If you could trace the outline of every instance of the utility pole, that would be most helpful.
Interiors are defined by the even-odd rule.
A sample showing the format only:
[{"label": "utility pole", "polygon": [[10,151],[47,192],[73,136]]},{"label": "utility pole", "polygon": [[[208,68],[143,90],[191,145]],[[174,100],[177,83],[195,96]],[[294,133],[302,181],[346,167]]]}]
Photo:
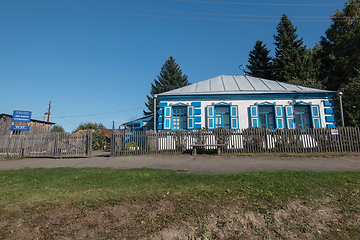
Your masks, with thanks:
[{"label": "utility pole", "polygon": [[49,122],[50,118],[50,113],[51,105],[51,101],[49,101],[49,106],[48,111],[47,122]]}]

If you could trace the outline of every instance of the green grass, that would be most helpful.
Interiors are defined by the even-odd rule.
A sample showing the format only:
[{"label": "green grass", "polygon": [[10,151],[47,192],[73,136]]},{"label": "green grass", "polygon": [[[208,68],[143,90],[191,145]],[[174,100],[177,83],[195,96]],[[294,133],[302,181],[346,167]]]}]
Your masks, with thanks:
[{"label": "green grass", "polygon": [[[165,198],[174,204],[175,208],[174,212],[171,216],[165,215],[153,222],[148,222],[148,227],[161,225],[165,227],[174,222],[186,219],[205,219],[212,211],[219,212],[230,206],[238,206],[245,211],[251,211],[264,214],[267,226],[271,228],[274,224],[274,211],[285,209],[290,202],[298,202],[315,209],[322,205],[322,199],[330,199],[326,203],[344,217],[360,216],[360,172],[300,172],[288,171],[266,172],[253,172],[237,174],[219,175],[182,173],[182,171],[151,169],[144,168],[140,169],[66,168],[55,168],[53,169],[25,169],[0,172],[0,214],[8,217],[15,218],[37,210],[41,211],[59,206],[70,205],[82,209],[94,209],[104,206],[116,206],[124,203],[146,206],[143,211]],[[335,231],[328,236],[336,238],[359,236],[356,231],[360,228],[356,226],[343,226],[340,233]],[[302,231],[307,231],[308,227],[305,223],[298,228]],[[346,235],[340,235],[347,231]],[[132,227],[136,229],[136,224]]]},{"label": "green grass", "polygon": [[349,192],[360,191],[360,172],[327,172],[319,173],[286,171],[270,172],[256,172],[224,175],[190,174],[180,174],[176,171],[152,169],[115,169],[85,168],[81,169],[71,168],[56,168],[54,169],[26,169],[0,172],[0,204],[4,206],[10,204],[23,204],[42,203],[54,201],[59,202],[79,202],[92,200],[127,199],[136,198],[140,196],[158,197],[167,192],[180,192],[184,195],[200,195],[205,198],[212,196],[216,196],[220,198],[239,197],[279,209],[290,201],[297,200],[306,201],[311,198],[328,197],[349,195]]}]

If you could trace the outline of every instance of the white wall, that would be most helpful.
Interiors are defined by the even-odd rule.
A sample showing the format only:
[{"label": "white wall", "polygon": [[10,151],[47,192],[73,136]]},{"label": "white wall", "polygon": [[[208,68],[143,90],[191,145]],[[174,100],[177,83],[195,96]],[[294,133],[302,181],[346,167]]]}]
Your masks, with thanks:
[{"label": "white wall", "polygon": [[[202,119],[201,126],[206,128],[206,107],[209,105],[221,103],[225,103],[233,105],[238,105],[239,127],[241,129],[250,127],[250,122],[248,114],[249,114],[249,109],[250,105],[254,105],[256,103],[260,104],[265,102],[272,103],[276,103],[274,104],[279,105],[286,106],[284,105],[294,104],[299,102],[310,103],[314,105],[319,105],[320,109],[321,125],[324,129],[326,126],[323,100],[333,100],[331,99],[310,99],[306,100],[306,99],[297,100],[291,99],[285,100],[243,100],[221,101],[201,101],[201,121]],[[170,104],[174,105],[180,103],[188,105],[191,105],[191,102],[198,102],[196,101],[167,101],[168,105]]]}]

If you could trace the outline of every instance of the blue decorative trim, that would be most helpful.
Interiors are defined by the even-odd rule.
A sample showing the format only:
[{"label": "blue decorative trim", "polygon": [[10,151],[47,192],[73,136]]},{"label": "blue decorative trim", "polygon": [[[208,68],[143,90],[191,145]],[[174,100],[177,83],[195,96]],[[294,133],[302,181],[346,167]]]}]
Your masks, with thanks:
[{"label": "blue decorative trim", "polygon": [[159,108],[158,115],[164,115],[164,109],[162,107],[160,110]]},{"label": "blue decorative trim", "polygon": [[326,100],[328,101],[324,101],[324,106],[335,106],[335,102],[332,100]]},{"label": "blue decorative trim", "polygon": [[162,130],[163,129],[163,125],[164,124],[160,123],[158,125],[158,130]]},{"label": "blue decorative trim", "polygon": [[164,121],[162,116],[160,117],[158,117],[158,122],[161,123]]},{"label": "blue decorative trim", "polygon": [[335,114],[336,111],[335,108],[324,108],[325,114]]},{"label": "blue decorative trim", "polygon": [[201,107],[201,102],[192,102],[191,105],[195,107]]},{"label": "blue decorative trim", "polygon": [[329,128],[337,128],[337,124],[326,124],[326,127]]},{"label": "blue decorative trim", "polygon": [[327,116],[325,117],[326,121],[327,122],[336,122],[337,121],[336,116]]},{"label": "blue decorative trim", "polygon": [[196,124],[195,123],[194,128],[197,129],[201,128],[201,124]]},{"label": "blue decorative trim", "polygon": [[201,109],[197,109],[197,107],[194,111],[195,115],[201,115]]},{"label": "blue decorative trim", "polygon": [[300,99],[315,99],[334,98],[336,95],[336,93],[301,93],[303,94],[297,93],[282,93],[284,94],[278,93],[276,94],[272,93],[267,93],[269,94],[263,93],[265,94],[224,94],[192,95],[170,96],[158,96],[160,101],[207,101],[205,100],[212,101],[217,101],[240,100],[269,100]]},{"label": "blue decorative trim", "polygon": [[201,122],[201,116],[195,116],[194,120],[195,118],[195,122]]},{"label": "blue decorative trim", "polygon": [[159,104],[159,108],[163,108],[167,106],[169,104],[166,102],[160,102]]}]

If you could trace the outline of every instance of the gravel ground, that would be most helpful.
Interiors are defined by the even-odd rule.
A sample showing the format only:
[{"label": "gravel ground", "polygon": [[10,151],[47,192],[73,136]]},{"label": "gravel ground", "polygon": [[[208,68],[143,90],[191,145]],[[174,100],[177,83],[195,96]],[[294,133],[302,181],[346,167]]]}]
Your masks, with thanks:
[{"label": "gravel ground", "polygon": [[255,171],[274,171],[283,170],[306,171],[360,171],[360,155],[347,155],[340,157],[281,157],[272,155],[256,156],[246,156],[224,155],[219,156],[205,155],[200,155],[194,156],[187,154],[153,154],[133,156],[128,156],[110,157],[108,152],[95,151],[92,158],[66,158],[62,159],[42,158],[31,158],[16,160],[6,160],[0,161],[0,170],[13,170],[25,168],[45,168],[66,167],[85,168],[83,167],[116,168],[121,168],[125,169],[134,168],[143,168],[141,167],[151,168],[181,170],[191,173],[204,174],[202,173],[218,174],[237,173]]}]

